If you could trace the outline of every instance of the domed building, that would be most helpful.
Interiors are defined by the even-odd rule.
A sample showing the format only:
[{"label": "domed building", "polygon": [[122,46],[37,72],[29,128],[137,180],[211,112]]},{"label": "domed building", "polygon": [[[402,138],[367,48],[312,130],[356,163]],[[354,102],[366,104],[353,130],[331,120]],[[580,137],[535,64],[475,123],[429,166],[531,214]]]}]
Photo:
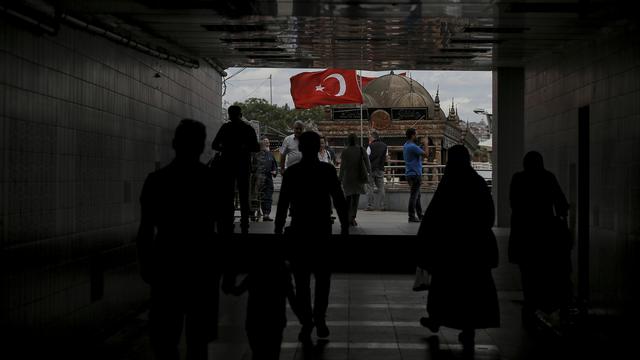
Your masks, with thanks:
[{"label": "domed building", "polygon": [[[362,130],[365,145],[368,141],[368,134],[375,129],[388,146],[391,160],[402,160],[402,147],[405,142],[405,130],[412,127],[416,129],[419,138],[427,138],[429,148],[426,158],[427,164],[438,165],[446,163],[447,149],[456,144],[464,144],[473,154],[478,148],[478,140],[471,132],[465,122],[460,119],[453,100],[447,116],[440,106],[439,88],[434,99],[422,85],[408,77],[391,73],[370,81],[363,89]],[[325,137],[331,146],[338,150],[342,148],[349,133],[361,134],[361,111],[359,106],[349,105],[332,106],[329,120],[318,123],[318,129]]]}]

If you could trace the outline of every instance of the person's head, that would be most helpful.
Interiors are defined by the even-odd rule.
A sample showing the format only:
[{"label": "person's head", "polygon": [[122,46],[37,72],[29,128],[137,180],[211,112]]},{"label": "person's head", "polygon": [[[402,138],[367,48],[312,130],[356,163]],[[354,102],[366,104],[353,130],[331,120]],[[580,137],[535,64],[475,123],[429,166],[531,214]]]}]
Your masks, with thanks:
[{"label": "person's head", "polygon": [[471,166],[469,152],[465,146],[461,145],[455,145],[448,149],[448,160],[446,166],[446,170],[454,170],[467,168]]},{"label": "person's head", "polygon": [[372,130],[370,134],[372,141],[380,140],[379,139],[379,135],[377,131],[373,130],[373,132]]},{"label": "person's head", "polygon": [[234,121],[235,120],[240,120],[242,117],[242,111],[240,107],[241,106],[233,105],[228,107],[228,115],[230,120]]},{"label": "person's head", "polygon": [[408,140],[413,141],[415,142],[417,135],[416,129],[412,128],[408,128],[405,133],[407,141]]},{"label": "person's head", "polygon": [[294,136],[297,138],[299,138],[303,132],[304,130],[304,124],[302,121],[298,120],[294,122],[293,127]]},{"label": "person's head", "polygon": [[206,135],[206,130],[205,125],[198,121],[190,119],[183,119],[180,122],[175,131],[172,143],[177,158],[186,159],[198,159],[204,150]]},{"label": "person's head", "polygon": [[270,141],[267,137],[263,137],[261,142],[260,145],[262,150],[267,150],[267,152],[270,148]]},{"label": "person's head", "polygon": [[318,160],[318,153],[320,149],[320,135],[313,131],[307,131],[302,133],[299,137],[299,142],[298,146],[299,150],[302,154],[303,159],[308,160],[314,159]]},{"label": "person's head", "polygon": [[544,169],[543,157],[539,152],[535,151],[530,151],[526,153],[523,159],[523,167],[525,171],[539,171]]},{"label": "person's head", "polygon": [[320,149],[324,149],[326,145],[326,140],[324,136],[322,135],[320,135]]},{"label": "person's head", "polygon": [[357,138],[356,134],[352,133],[350,133],[347,138],[347,145],[350,146],[355,146],[357,143]]}]

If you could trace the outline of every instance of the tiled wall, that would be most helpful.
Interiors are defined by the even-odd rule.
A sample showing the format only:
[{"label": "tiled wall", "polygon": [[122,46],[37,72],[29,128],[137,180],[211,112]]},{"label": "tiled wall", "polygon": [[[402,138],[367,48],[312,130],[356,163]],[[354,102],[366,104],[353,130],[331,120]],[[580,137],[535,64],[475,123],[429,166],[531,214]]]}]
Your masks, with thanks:
[{"label": "tiled wall", "polygon": [[221,76],[202,62],[200,69],[191,69],[153,58],[87,33],[62,26],[58,36],[39,35],[3,22],[0,26],[0,122],[0,166],[2,170],[0,181],[0,330],[9,330],[14,336],[66,334],[70,331],[84,334],[99,331],[146,300],[148,290],[138,277],[134,242],[139,216],[139,193],[146,174],[169,162],[173,156],[171,141],[174,129],[181,118],[189,117],[205,122],[210,142],[221,123]]},{"label": "tiled wall", "polygon": [[637,278],[640,268],[640,155],[640,42],[637,30],[630,29],[625,34],[606,34],[600,38],[571,47],[561,54],[548,55],[538,59],[527,66],[525,76],[525,150],[537,149],[543,153],[547,167],[555,173],[568,197],[575,198],[576,180],[571,171],[578,161],[578,107],[590,105],[590,240],[590,262],[591,294],[594,306],[601,306],[618,311],[632,310],[637,312],[638,291]]}]

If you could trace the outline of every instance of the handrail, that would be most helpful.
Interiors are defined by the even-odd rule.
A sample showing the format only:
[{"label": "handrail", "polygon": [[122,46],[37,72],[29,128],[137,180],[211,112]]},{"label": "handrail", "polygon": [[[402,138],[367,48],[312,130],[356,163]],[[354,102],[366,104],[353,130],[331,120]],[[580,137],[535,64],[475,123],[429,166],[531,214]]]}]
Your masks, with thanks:
[{"label": "handrail", "polygon": [[[404,160],[389,159],[385,161],[384,173],[385,183],[385,191],[409,191],[409,186],[405,179],[405,164]],[[427,161],[423,161],[422,170],[422,177],[421,190],[426,191],[435,191],[444,173],[445,165],[432,163]],[[473,169],[480,171],[484,171],[491,170],[491,163],[486,163],[471,162]],[[335,169],[339,172],[341,166],[338,164]]]},{"label": "handrail", "polygon": [[[405,166],[403,160],[387,160],[386,163],[394,163],[398,165],[385,165],[384,171],[385,185],[385,191],[408,190],[410,185],[403,179],[405,176]],[[428,162],[423,162],[423,166],[421,190],[432,191],[436,189],[444,173],[445,165],[426,163]],[[338,164],[336,167],[337,171],[341,170]]]}]

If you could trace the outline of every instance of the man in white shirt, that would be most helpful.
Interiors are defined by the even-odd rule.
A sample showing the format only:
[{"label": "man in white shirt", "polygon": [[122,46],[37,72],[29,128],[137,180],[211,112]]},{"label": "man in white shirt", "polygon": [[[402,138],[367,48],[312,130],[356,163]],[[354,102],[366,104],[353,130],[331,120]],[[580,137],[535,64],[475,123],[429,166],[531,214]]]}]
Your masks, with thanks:
[{"label": "man in white shirt", "polygon": [[304,129],[304,123],[298,120],[294,123],[293,127],[294,133],[284,138],[282,145],[280,148],[281,159],[280,160],[280,166],[281,174],[284,174],[284,171],[290,166],[297,163],[301,160],[302,156],[298,149],[298,140],[299,136],[303,133]]},{"label": "man in white shirt", "polygon": [[333,165],[334,161],[334,160],[329,151],[327,150],[326,145],[326,140],[324,136],[320,135],[320,150],[318,154],[318,159],[322,162],[328,163]]}]

